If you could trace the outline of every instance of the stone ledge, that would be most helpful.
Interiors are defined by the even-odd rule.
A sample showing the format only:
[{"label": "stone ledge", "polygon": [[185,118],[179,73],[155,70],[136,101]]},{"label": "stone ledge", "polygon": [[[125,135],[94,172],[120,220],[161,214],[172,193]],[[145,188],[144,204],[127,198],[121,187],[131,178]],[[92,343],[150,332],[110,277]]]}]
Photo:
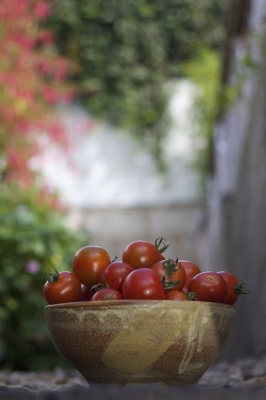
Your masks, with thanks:
[{"label": "stone ledge", "polygon": [[68,400],[76,398],[82,400],[102,400],[106,399],[111,400],[136,400],[136,397],[142,400],[177,400],[188,399],[189,394],[189,400],[210,400],[238,399],[249,400],[252,396],[252,400],[265,400],[266,396],[266,355],[258,357],[248,357],[231,361],[221,362],[212,365],[197,385],[189,386],[146,385],[132,384],[123,386],[115,385],[88,385],[84,378],[75,370],[66,371],[57,368],[53,371],[45,372],[27,372],[0,370],[0,400],[11,400],[15,399],[20,400],[56,400],[61,399]]},{"label": "stone ledge", "polygon": [[177,386],[155,385],[131,385],[122,387],[114,385],[100,386],[95,386],[91,387],[75,388],[65,388],[52,391],[48,390],[37,392],[21,387],[5,387],[4,391],[0,392],[0,400],[71,400],[75,399],[82,400],[134,400],[138,399],[145,400],[205,400],[225,400],[241,400],[265,400],[266,392],[265,388],[257,390],[253,389],[234,388],[232,389],[219,388],[211,386],[189,386],[183,387]]}]

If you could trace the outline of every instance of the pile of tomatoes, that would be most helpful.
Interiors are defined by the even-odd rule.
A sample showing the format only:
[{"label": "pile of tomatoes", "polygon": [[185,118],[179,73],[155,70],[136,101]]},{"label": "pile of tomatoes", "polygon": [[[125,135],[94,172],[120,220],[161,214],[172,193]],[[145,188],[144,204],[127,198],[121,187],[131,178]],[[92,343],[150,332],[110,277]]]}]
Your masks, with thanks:
[{"label": "pile of tomatoes", "polygon": [[240,295],[250,293],[243,281],[239,282],[235,276],[225,271],[216,272],[210,271],[202,272],[198,266],[189,261],[166,258],[162,253],[168,248],[164,238],[158,238],[154,244],[140,240],[135,241],[127,245],[123,252],[121,260],[111,260],[107,251],[99,246],[86,246],[78,250],[73,258],[72,272],[64,271],[59,273],[47,274],[47,281],[43,288],[44,297],[48,304],[54,304],[81,301],[114,300],[177,300],[186,301],[190,300],[223,303],[233,305]]}]

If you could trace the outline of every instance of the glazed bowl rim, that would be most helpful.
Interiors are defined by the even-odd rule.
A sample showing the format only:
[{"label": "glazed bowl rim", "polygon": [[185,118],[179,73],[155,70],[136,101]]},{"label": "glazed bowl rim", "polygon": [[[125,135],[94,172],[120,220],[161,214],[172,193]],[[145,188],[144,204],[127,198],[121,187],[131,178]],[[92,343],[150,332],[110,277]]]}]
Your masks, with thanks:
[{"label": "glazed bowl rim", "polygon": [[162,307],[169,308],[183,308],[190,307],[192,304],[196,307],[202,307],[208,305],[211,307],[219,309],[230,309],[235,310],[234,306],[228,304],[212,302],[202,301],[188,301],[166,300],[103,300],[101,301],[86,301],[74,302],[62,303],[47,305],[43,308],[46,310],[61,309],[73,309],[77,310],[92,309],[108,309],[127,308],[131,306],[137,306],[135,305],[143,306],[143,308],[148,308],[152,306]]}]

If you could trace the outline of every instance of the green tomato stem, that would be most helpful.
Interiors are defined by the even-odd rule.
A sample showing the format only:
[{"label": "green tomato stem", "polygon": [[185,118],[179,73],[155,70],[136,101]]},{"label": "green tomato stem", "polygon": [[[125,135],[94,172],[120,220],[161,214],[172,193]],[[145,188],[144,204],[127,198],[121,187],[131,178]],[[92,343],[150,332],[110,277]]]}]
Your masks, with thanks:
[{"label": "green tomato stem", "polygon": [[47,279],[50,283],[54,283],[58,281],[60,277],[60,275],[56,269],[57,268],[53,267],[55,271],[55,273],[51,273],[45,272],[45,275]]}]

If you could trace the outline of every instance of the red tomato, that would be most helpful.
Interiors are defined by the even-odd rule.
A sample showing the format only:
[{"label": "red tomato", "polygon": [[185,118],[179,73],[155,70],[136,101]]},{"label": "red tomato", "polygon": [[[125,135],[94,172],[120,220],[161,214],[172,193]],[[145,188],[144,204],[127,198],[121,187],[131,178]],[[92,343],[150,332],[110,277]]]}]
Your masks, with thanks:
[{"label": "red tomato", "polygon": [[80,282],[76,276],[72,272],[65,271],[58,273],[57,270],[55,274],[47,274],[47,279],[48,279],[43,288],[43,293],[44,297],[48,304],[57,304],[61,303],[74,302],[78,301],[81,295],[81,286]]},{"label": "red tomato", "polygon": [[134,269],[145,268],[150,268],[153,264],[161,259],[161,255],[156,246],[152,244],[145,241],[138,240],[127,245],[123,253],[122,258],[123,261],[131,265]]},{"label": "red tomato", "polygon": [[101,270],[107,266],[111,262],[110,257],[106,250],[98,246],[87,246],[78,250],[74,256],[72,266],[73,272],[78,278],[81,283],[91,287],[97,283],[97,279]]},{"label": "red tomato", "polygon": [[93,295],[96,291],[95,289],[90,286],[87,286],[83,284],[81,284],[81,295],[79,301],[89,301]]},{"label": "red tomato", "polygon": [[172,289],[165,292],[165,300],[178,300],[182,301],[187,300],[197,300],[196,295],[194,292],[191,292],[183,293],[183,291],[181,291],[174,289]]},{"label": "red tomato", "polygon": [[179,262],[182,266],[184,269],[186,273],[186,282],[182,290],[185,293],[189,292],[188,291],[188,286],[190,282],[193,277],[201,272],[200,268],[195,264],[189,261],[181,260],[179,260]]},{"label": "red tomato", "polygon": [[183,301],[187,301],[186,294],[180,291],[172,289],[172,290],[167,291],[165,294],[165,300],[174,300]]},{"label": "red tomato", "polygon": [[155,271],[160,277],[163,284],[165,291],[173,289],[173,285],[170,284],[179,281],[179,282],[174,288],[178,290],[182,290],[183,286],[185,285],[186,277],[186,273],[184,269],[181,264],[177,261],[171,260],[172,259],[168,259],[166,260],[162,260],[157,262],[151,266],[151,269]]},{"label": "red tomato", "polygon": [[123,298],[122,293],[114,289],[109,288],[105,288],[96,292],[92,297],[90,301],[110,300],[122,300]]},{"label": "red tomato", "polygon": [[234,305],[238,299],[239,295],[246,295],[250,293],[249,289],[245,286],[245,282],[239,282],[237,278],[232,274],[226,271],[221,271],[217,273],[220,274],[225,280],[228,286],[228,294],[225,300],[224,299],[224,303],[232,305]]},{"label": "red tomato", "polygon": [[208,271],[206,272],[202,272],[193,277],[189,284],[188,289],[189,292],[195,292],[196,294],[197,300],[202,301],[214,302],[223,303],[228,293],[228,289],[227,284],[224,278],[216,272]]},{"label": "red tomato", "polygon": [[105,285],[110,288],[115,289],[121,292],[122,290],[122,284],[125,278],[128,274],[134,270],[134,268],[130,265],[122,261],[114,261],[105,268],[100,274],[98,278],[98,283]]},{"label": "red tomato", "polygon": [[122,286],[122,294],[125,299],[132,299],[155,300],[162,300],[165,298],[163,286],[157,273],[149,268],[139,268],[130,273],[125,279]]}]

